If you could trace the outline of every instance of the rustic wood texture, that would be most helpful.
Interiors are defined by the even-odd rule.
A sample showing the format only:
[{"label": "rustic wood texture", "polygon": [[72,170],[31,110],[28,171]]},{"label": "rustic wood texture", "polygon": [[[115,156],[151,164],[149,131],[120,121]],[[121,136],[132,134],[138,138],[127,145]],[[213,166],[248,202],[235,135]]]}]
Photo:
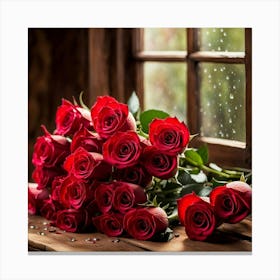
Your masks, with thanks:
[{"label": "rustic wood texture", "polygon": [[[145,252],[149,251],[158,252],[241,252],[249,252],[252,250],[251,235],[252,222],[248,218],[237,224],[224,224],[219,227],[208,242],[193,241],[188,239],[182,226],[178,226],[174,228],[174,234],[179,235],[167,242],[163,242],[141,241],[130,238],[120,237],[121,238],[109,237],[100,233],[70,233],[57,229],[56,232],[50,232],[45,228],[49,228],[48,221],[39,216],[30,216],[28,224],[28,239],[29,251],[46,251],[69,252],[122,252],[126,251],[133,252]],[[97,238],[95,242],[85,240],[89,238]],[[45,235],[39,235],[42,231]],[[70,241],[74,238],[77,241]]]}]

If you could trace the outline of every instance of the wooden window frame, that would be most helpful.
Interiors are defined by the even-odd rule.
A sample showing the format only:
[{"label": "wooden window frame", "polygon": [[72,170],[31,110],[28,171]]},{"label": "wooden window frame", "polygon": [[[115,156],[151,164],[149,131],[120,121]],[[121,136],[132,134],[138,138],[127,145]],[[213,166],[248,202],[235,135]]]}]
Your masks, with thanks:
[{"label": "wooden window frame", "polygon": [[135,88],[140,98],[140,101],[143,108],[144,79],[143,66],[145,62],[185,62],[187,65],[187,87],[186,91],[187,99],[187,114],[188,124],[191,134],[195,134],[200,131],[201,121],[199,110],[200,106],[200,98],[199,83],[198,66],[200,62],[206,62],[230,64],[243,64],[245,67],[245,79],[246,83],[245,90],[245,116],[246,142],[215,138],[198,136],[191,141],[191,146],[196,147],[206,143],[208,145],[210,156],[210,160],[219,164],[226,166],[236,166],[251,169],[252,139],[252,111],[251,107],[252,99],[252,28],[245,28],[245,52],[218,52],[200,51],[198,45],[198,28],[187,28],[187,51],[147,51],[143,50],[144,42],[144,29],[133,29],[133,42],[132,59],[135,65],[134,70],[135,70],[136,80]]}]

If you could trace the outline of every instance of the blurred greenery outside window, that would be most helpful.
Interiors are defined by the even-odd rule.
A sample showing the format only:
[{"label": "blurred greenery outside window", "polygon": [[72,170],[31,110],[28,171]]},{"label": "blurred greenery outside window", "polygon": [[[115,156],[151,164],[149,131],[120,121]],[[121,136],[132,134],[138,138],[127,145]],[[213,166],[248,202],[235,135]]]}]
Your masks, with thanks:
[{"label": "blurred greenery outside window", "polygon": [[212,160],[231,166],[239,166],[251,168],[251,116],[252,112],[251,105],[251,66],[252,32],[250,28],[145,28],[136,30],[134,56],[138,65],[137,80],[137,91],[140,96],[143,109],[160,109],[186,122],[192,134],[200,134],[192,143],[194,147],[207,143]]}]

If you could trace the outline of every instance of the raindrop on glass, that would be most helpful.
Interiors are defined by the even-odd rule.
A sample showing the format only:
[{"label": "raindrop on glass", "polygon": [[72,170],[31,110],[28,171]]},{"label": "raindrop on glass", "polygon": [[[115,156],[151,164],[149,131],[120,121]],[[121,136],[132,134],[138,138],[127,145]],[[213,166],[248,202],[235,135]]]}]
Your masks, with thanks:
[{"label": "raindrop on glass", "polygon": [[232,119],[230,117],[229,121],[230,125],[232,123]]},{"label": "raindrop on glass", "polygon": [[226,76],[226,80],[229,80],[229,76]]},{"label": "raindrop on glass", "polygon": [[234,95],[232,94],[230,94],[229,97],[232,101],[234,99]]}]

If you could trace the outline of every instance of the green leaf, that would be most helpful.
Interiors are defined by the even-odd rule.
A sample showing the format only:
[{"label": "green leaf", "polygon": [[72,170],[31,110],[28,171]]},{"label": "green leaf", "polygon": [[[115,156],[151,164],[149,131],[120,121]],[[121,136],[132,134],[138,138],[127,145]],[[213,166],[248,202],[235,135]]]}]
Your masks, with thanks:
[{"label": "green leaf", "polygon": [[174,182],[167,182],[162,188],[163,191],[170,190],[170,191],[173,190],[179,189],[183,186],[182,185]]},{"label": "green leaf", "polygon": [[137,113],[140,108],[140,104],[139,99],[136,93],[134,92],[136,91],[133,91],[127,103],[129,110],[133,115]]},{"label": "green leaf", "polygon": [[84,104],[83,99],[83,91],[82,91],[79,96],[79,100],[81,107],[82,107],[87,110],[91,110]]},{"label": "green leaf", "polygon": [[164,119],[169,116],[169,114],[163,111],[157,110],[149,110],[142,112],[140,116],[140,121],[142,128],[143,132],[145,133],[149,133],[149,124],[156,118],[160,119]]},{"label": "green leaf", "polygon": [[218,180],[213,177],[211,180],[211,182],[213,186],[213,188],[220,186],[222,186],[226,185],[229,181],[224,181]]},{"label": "green leaf", "polygon": [[193,180],[197,183],[202,183],[207,182],[207,178],[206,174],[202,171],[201,171],[197,174],[192,174],[190,175]]},{"label": "green leaf", "polygon": [[201,157],[203,161],[204,164],[207,164],[208,162],[208,147],[205,145],[201,146],[197,151],[197,152]]},{"label": "green leaf", "polygon": [[164,232],[158,233],[152,238],[152,241],[159,242],[167,242],[171,240],[174,236],[173,231],[172,229],[168,227]]},{"label": "green leaf", "polygon": [[203,184],[201,183],[202,184],[196,183],[192,183],[194,184],[189,184],[185,186],[184,185],[181,191],[181,197],[187,194],[189,194],[193,192],[195,192],[197,195],[203,188]]},{"label": "green leaf", "polygon": [[192,179],[190,173],[185,170],[179,170],[178,173],[177,178],[178,182],[182,184],[182,185],[186,185],[192,182]]},{"label": "green leaf", "polygon": [[209,186],[204,186],[198,193],[199,196],[208,197],[212,190],[213,189]]},{"label": "green leaf", "polygon": [[203,161],[200,155],[201,154],[197,154],[199,153],[193,149],[187,149],[184,154],[185,154],[186,159],[191,163],[199,166],[203,165]]}]

